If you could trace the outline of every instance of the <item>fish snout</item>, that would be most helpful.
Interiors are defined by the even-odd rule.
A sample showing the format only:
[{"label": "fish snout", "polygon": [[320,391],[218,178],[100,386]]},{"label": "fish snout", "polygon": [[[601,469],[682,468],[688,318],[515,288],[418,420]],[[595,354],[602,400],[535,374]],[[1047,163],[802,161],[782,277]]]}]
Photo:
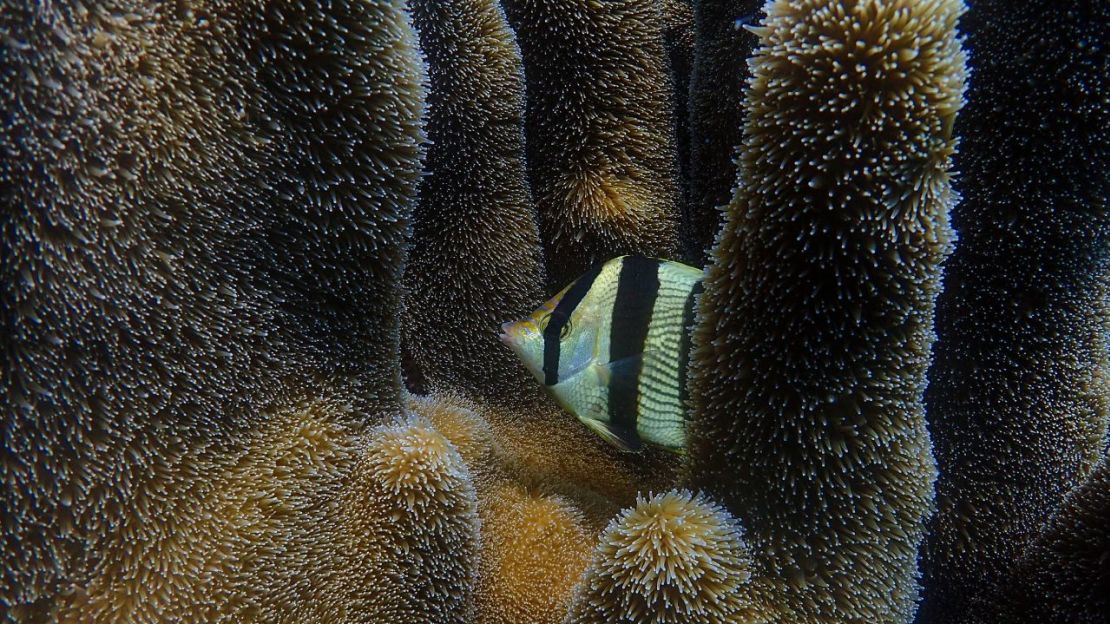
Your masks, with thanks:
[{"label": "fish snout", "polygon": [[510,347],[516,349],[535,338],[539,337],[540,333],[538,328],[531,318],[526,318],[522,320],[505,322],[501,326],[501,331],[499,335],[501,342]]},{"label": "fish snout", "polygon": [[511,347],[514,342],[512,335],[512,331],[513,325],[517,322],[513,321],[508,321],[501,324],[500,329],[499,337],[502,343]]}]

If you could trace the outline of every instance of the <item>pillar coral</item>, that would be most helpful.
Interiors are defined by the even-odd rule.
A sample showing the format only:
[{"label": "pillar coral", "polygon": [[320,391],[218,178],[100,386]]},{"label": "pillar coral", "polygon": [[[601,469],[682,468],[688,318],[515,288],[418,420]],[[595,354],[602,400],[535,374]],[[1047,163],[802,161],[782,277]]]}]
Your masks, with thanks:
[{"label": "pillar coral", "polygon": [[520,43],[527,81],[526,125],[529,175],[538,211],[548,277],[548,292],[555,293],[593,264],[630,252],[670,258],[677,254],[678,191],[672,87],[664,52],[660,9],[654,0],[504,0],[503,4]]},{"label": "pillar coral", "polygon": [[[0,465],[0,550],[7,555],[0,577],[0,611],[31,616],[48,612],[61,594],[116,583],[101,576],[141,574],[106,553],[138,514],[152,527],[170,530],[191,505],[203,505],[204,471],[187,470],[187,458],[212,452],[237,457],[256,431],[270,427],[267,415],[317,396],[345,407],[334,414],[351,435],[400,408],[398,316],[403,240],[420,170],[424,79],[414,34],[396,3],[243,2],[11,2],[0,13],[0,107],[6,114],[0,135],[1,279],[0,319],[4,366],[1,382],[4,460]],[[154,495],[164,469],[183,466],[171,489]]]},{"label": "pillar coral", "polygon": [[693,5],[696,32],[689,98],[689,134],[690,140],[689,193],[682,224],[683,252],[687,262],[696,266],[704,265],[717,233],[725,220],[722,211],[731,201],[737,183],[735,161],[743,141],[745,84],[750,75],[748,61],[758,40],[757,36],[744,28],[758,24],[763,0],[696,0]]},{"label": "pillar coral", "polygon": [[368,589],[356,595],[340,595],[335,602],[342,617],[321,621],[427,622],[431,624],[467,624],[474,620],[479,554],[479,527],[478,502],[470,473],[455,447],[428,423],[417,418],[372,430],[343,499],[344,538],[337,547],[345,549],[345,573],[360,578]]},{"label": "pillar coral", "polygon": [[405,273],[405,313],[402,325],[405,346],[419,372],[429,387],[446,387],[491,402],[514,405],[534,404],[537,387],[520,362],[497,338],[501,323],[528,315],[543,299],[544,272],[535,210],[527,179],[524,136],[524,77],[519,50],[503,12],[495,0],[411,0],[411,9],[428,68],[430,84],[427,121],[429,145],[419,201],[415,209],[411,250]]},{"label": "pillar coral", "polygon": [[829,2],[816,0],[781,0],[768,4],[745,103],[747,115],[738,186],[706,277],[695,333],[691,369],[690,483],[717,496],[743,525],[757,569],[744,596],[776,622],[906,622],[912,618],[917,596],[917,551],[931,506],[934,470],[922,401],[941,263],[951,248],[948,212],[953,200],[947,168],[955,146],[951,127],[962,100],[965,70],[955,28],[963,3],[954,0]]},{"label": "pillar coral", "polygon": [[[146,487],[132,500],[133,512],[106,546],[92,582],[64,594],[48,616],[51,621],[81,623],[193,621],[216,622],[278,622],[293,618],[307,623],[378,621],[466,622],[476,568],[478,525],[474,492],[465,465],[445,438],[418,421],[374,428],[365,436],[352,436],[343,423],[350,407],[319,399],[266,415],[266,424],[244,433],[242,448],[231,452],[222,444],[197,452],[161,456]],[[158,522],[149,522],[152,512],[162,516]]]},{"label": "pillar coral", "polygon": [[1000,611],[1008,624],[1105,624],[1110,608],[1110,570],[1106,564],[1110,559],[1110,505],[1110,455],[1095,466],[1085,481],[1067,494],[1055,514],[1022,554],[1011,575]]},{"label": "pillar coral", "polygon": [[[525,50],[527,166],[542,216],[538,238],[522,173],[521,64],[500,8],[485,0],[93,2],[8,2],[0,13],[0,203],[3,438],[0,551],[10,555],[0,578],[0,619],[42,621],[560,622],[617,618],[695,621],[906,622],[913,612],[915,556],[934,475],[920,407],[939,261],[949,249],[947,166],[964,73],[952,29],[961,4],[954,0],[776,0],[764,25],[735,3],[700,1],[698,119],[719,124],[700,136],[739,148],[740,177],[725,157],[685,173],[674,166],[677,95],[669,81],[689,26],[689,0],[504,0]],[[938,359],[928,400],[943,476],[925,596],[959,618],[1096,622],[1104,612],[1105,470],[1106,360],[1107,8],[1090,0],[1013,3],[982,0],[965,28],[978,67],[961,163],[968,210],[954,213],[962,238],[938,308]],[[559,288],[592,261],[631,251],[672,257],[680,249],[679,191],[696,174],[739,184],[706,282],[694,357],[689,483],[713,493],[732,513],[684,492],[642,497],[674,488],[676,459],[664,453],[620,454],[544,398],[494,340],[495,325],[528,309],[543,282],[539,244],[556,267],[546,287]],[[398,325],[434,392],[406,402],[428,420],[400,420]],[[430,73],[430,154],[418,202],[425,75],[404,8],[411,5]],[[742,121],[728,121],[741,79],[743,51],[722,44],[760,43]],[[400,314],[402,241],[416,204],[407,300],[411,316]]]},{"label": "pillar coral", "polygon": [[525,414],[482,405],[457,394],[439,392],[426,396],[411,396],[407,404],[431,423],[457,446],[473,477],[478,496],[481,525],[481,550],[475,622],[497,624],[562,621],[602,528],[621,508],[632,504],[640,490],[666,488],[676,479],[675,461],[663,451],[639,455],[620,453],[586,430],[569,415],[550,407]]},{"label": "pillar coral", "polygon": [[1009,2],[987,0],[972,3],[966,28],[975,70],[967,108],[956,127],[962,138],[959,162],[963,200],[952,218],[960,234],[958,249],[946,268],[945,291],[938,303],[936,356],[926,397],[938,465],[937,506],[923,558],[925,598],[920,615],[921,622],[994,622],[995,602],[1004,599],[1010,568],[1060,505],[1066,493],[1081,482],[1103,454],[1110,408],[1110,380],[1106,342],[1110,329],[1110,85],[1110,6],[1101,1]]}]

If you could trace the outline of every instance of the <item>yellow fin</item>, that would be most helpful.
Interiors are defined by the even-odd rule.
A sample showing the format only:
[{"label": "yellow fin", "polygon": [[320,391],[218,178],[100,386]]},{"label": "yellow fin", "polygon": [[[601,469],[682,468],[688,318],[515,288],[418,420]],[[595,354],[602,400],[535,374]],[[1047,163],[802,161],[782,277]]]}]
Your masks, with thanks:
[{"label": "yellow fin", "polygon": [[585,425],[597,433],[609,443],[626,452],[637,452],[642,448],[642,443],[639,437],[635,432],[622,428],[613,427],[608,423],[586,418],[579,418]]}]

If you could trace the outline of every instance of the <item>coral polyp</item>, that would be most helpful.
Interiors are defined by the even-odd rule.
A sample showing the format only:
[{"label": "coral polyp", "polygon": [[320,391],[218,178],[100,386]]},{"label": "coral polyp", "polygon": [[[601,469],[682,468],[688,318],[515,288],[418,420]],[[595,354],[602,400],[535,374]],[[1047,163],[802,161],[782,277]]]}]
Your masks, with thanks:
[{"label": "coral polyp", "polygon": [[[1110,295],[1110,4],[1099,0],[697,0],[7,0],[0,11],[0,519],[0,622],[482,623],[949,624],[1106,621]],[[551,400],[497,334],[586,271],[622,255],[699,264],[700,287],[669,320],[640,304],[640,328],[682,322],[664,343],[690,355],[691,366],[667,372],[676,443],[629,453],[610,445]],[[654,398],[637,390],[616,408]]]},{"label": "coral polyp", "polygon": [[635,507],[626,510],[613,520],[601,536],[598,548],[567,622],[574,624],[621,622],[681,623],[688,622],[721,623],[741,621],[748,616],[738,588],[751,578],[750,556],[739,525],[724,509],[686,491],[676,491],[637,500]]}]

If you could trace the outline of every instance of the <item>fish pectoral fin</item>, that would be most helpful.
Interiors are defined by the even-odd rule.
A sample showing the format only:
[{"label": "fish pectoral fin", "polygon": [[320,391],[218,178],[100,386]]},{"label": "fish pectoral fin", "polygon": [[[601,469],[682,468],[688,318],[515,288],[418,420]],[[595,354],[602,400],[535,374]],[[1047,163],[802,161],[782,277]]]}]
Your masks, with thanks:
[{"label": "fish pectoral fin", "polygon": [[642,443],[638,435],[634,432],[625,428],[612,426],[611,424],[587,418],[582,420],[588,427],[597,433],[609,443],[626,452],[637,452],[642,448]]},{"label": "fish pectoral fin", "polygon": [[666,356],[661,351],[649,349],[641,353],[610,362],[598,362],[593,364],[599,383],[611,389],[616,384],[637,384],[644,369],[654,369],[674,368],[674,363],[668,363]]},{"label": "fish pectoral fin", "polygon": [[598,362],[594,364],[597,371],[599,381],[606,387],[611,387],[614,380],[623,381],[635,381],[638,376],[646,355],[642,353],[626,357],[619,360],[607,362]]}]

